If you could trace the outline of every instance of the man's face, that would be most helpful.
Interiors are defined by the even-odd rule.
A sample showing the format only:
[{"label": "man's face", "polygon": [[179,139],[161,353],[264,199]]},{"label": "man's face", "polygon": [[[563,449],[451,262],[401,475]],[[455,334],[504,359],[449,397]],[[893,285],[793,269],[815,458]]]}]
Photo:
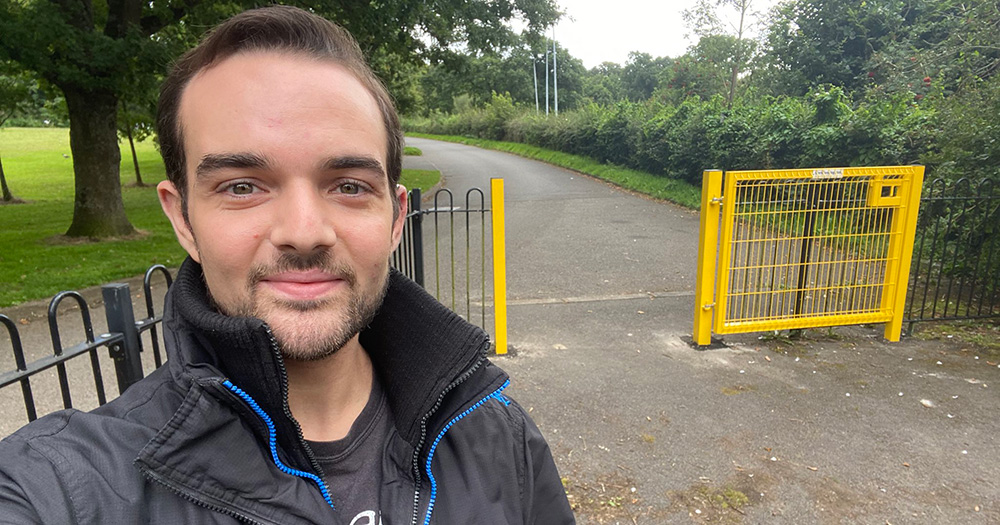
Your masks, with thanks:
[{"label": "man's face", "polygon": [[[288,53],[258,52],[237,55],[195,75],[182,94],[179,115],[186,154],[188,222],[183,219],[179,194],[170,181],[159,184],[159,196],[183,247],[203,268],[211,298],[224,314],[257,316],[268,323],[287,357],[312,360],[331,354],[357,335],[378,308],[386,285],[389,255],[398,244],[406,209],[405,188],[389,188],[385,167],[387,136],[376,101],[350,72],[335,64]],[[393,200],[399,200],[401,211],[394,220]]]}]

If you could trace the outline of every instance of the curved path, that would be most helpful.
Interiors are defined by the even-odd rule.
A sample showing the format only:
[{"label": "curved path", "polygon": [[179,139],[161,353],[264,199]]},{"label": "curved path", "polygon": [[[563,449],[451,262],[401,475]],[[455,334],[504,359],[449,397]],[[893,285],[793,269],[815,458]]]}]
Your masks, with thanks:
[{"label": "curved path", "polygon": [[507,222],[508,297],[514,303],[581,298],[623,298],[651,292],[691,295],[694,287],[694,264],[697,252],[698,218],[696,212],[634,196],[607,184],[571,171],[512,155],[463,145],[408,137],[407,144],[421,148],[423,157],[406,157],[406,167],[436,169],[442,172],[445,187],[453,191],[457,201],[469,188],[479,187],[488,191],[490,177],[505,178]]}]

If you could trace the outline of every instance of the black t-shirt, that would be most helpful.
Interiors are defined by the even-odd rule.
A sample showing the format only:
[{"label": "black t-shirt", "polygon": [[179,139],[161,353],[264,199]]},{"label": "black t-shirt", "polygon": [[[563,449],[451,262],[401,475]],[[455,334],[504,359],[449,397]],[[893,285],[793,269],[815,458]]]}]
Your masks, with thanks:
[{"label": "black t-shirt", "polygon": [[343,515],[353,517],[347,523],[351,525],[388,525],[382,522],[379,503],[379,490],[382,480],[382,460],[385,444],[394,427],[390,411],[387,406],[384,392],[377,378],[373,376],[371,393],[365,406],[344,439],[327,442],[308,442],[325,474],[325,479],[336,509]]}]

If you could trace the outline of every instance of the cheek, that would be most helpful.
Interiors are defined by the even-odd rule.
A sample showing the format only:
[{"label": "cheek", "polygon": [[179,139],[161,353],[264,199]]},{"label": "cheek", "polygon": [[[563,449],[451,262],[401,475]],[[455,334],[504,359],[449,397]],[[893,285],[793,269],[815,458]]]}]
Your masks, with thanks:
[{"label": "cheek", "polygon": [[196,230],[199,251],[203,259],[202,264],[214,266],[220,272],[229,272],[242,270],[251,265],[255,254],[258,250],[263,234],[260,230],[244,221],[222,227],[206,227]]},{"label": "cheek", "polygon": [[372,268],[378,268],[386,262],[391,253],[392,243],[392,223],[391,216],[384,219],[379,218],[367,221],[358,221],[341,227],[338,234],[342,242],[350,245],[354,257],[359,258]]}]

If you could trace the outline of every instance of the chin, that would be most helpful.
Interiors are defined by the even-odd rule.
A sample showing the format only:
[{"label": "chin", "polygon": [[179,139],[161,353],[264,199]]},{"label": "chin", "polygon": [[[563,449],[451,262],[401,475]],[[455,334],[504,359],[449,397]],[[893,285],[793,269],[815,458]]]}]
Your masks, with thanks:
[{"label": "chin", "polygon": [[276,315],[264,315],[260,317],[269,325],[283,355],[288,358],[303,360],[318,360],[332,355],[357,335],[359,329],[354,329],[354,323],[349,322],[342,316],[331,316],[327,311],[324,316],[320,312],[305,310],[280,312]]}]

